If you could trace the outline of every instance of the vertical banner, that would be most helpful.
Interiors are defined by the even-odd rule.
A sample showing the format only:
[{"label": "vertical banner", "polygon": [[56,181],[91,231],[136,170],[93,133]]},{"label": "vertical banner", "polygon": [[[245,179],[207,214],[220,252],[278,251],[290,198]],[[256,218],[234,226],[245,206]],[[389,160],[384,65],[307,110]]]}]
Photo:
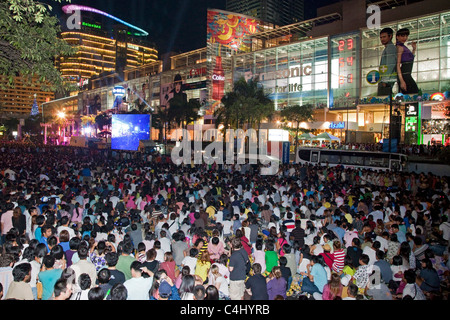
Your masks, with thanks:
[{"label": "vertical banner", "polygon": [[289,164],[290,158],[290,142],[283,142],[282,155],[282,163],[285,164]]},{"label": "vertical banner", "polygon": [[248,35],[256,33],[260,30],[261,21],[255,19],[255,18],[226,11],[212,9],[207,11],[207,51],[209,86],[208,99],[207,103],[203,111],[208,115],[212,115],[215,109],[221,102],[221,100],[232,80],[231,55],[243,52],[249,52],[251,48],[252,42]]}]

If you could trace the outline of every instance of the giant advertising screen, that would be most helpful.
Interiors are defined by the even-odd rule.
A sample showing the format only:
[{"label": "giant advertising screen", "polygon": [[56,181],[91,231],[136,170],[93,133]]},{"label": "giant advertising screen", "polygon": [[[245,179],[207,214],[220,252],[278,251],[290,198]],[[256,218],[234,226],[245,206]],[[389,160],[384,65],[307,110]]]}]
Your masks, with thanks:
[{"label": "giant advertising screen", "polygon": [[150,114],[118,114],[112,116],[112,128],[111,149],[121,150],[136,151],[138,150],[140,140],[150,140]]}]

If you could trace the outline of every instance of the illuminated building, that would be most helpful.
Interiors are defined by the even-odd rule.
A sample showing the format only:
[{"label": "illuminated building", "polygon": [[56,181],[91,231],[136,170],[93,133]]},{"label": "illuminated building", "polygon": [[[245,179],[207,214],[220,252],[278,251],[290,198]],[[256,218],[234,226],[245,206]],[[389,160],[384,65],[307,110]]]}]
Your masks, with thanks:
[{"label": "illuminated building", "polygon": [[55,95],[54,92],[42,91],[39,84],[35,80],[30,84],[25,81],[22,77],[15,77],[14,82],[14,88],[7,87],[3,88],[0,85],[0,114],[5,115],[30,115],[34,100],[36,94],[36,99],[40,112],[42,104],[53,99]]},{"label": "illuminated building", "polygon": [[[329,132],[348,142],[375,142],[389,136],[389,97],[377,95],[377,83],[372,81],[371,75],[378,70],[383,47],[380,42],[379,31],[385,27],[391,27],[395,32],[401,28],[409,28],[411,33],[408,41],[417,41],[417,48],[412,75],[421,90],[420,95],[406,95],[399,106],[395,106],[392,121],[399,140],[409,143],[425,143],[429,137],[423,136],[426,132],[437,132],[429,126],[445,123],[440,110],[448,103],[448,92],[450,88],[450,51],[449,30],[450,14],[445,1],[429,0],[426,7],[423,1],[417,1],[405,3],[396,1],[381,1],[376,3],[381,9],[380,28],[372,29],[366,26],[366,10],[368,5],[362,1],[344,1],[319,9],[317,18],[249,35],[252,51],[233,56],[233,79],[258,77],[279,111],[289,105],[313,104],[316,108],[315,121],[301,124],[302,128]],[[415,127],[415,138],[405,140],[405,104],[419,100],[422,115]],[[441,101],[431,98],[434,93],[443,93],[447,100]],[[395,85],[394,94],[398,91]]]},{"label": "illuminated building", "polygon": [[[67,14],[66,21],[70,18],[70,14],[76,10],[80,13],[80,18],[75,25],[71,25],[67,22],[62,24],[61,38],[78,49],[77,53],[73,56],[58,59],[57,66],[63,77],[82,88],[88,88],[90,79],[103,74],[116,73],[123,78],[125,70],[134,68],[152,63],[158,60],[158,52],[153,45],[150,45],[142,39],[149,34],[145,31],[111,15],[96,9],[78,5],[65,5],[62,10]],[[106,27],[108,18],[118,23],[113,25],[113,28]]]},{"label": "illuminated building", "polygon": [[[326,131],[348,142],[376,142],[388,136],[390,119],[388,97],[377,95],[377,85],[370,80],[371,71],[378,69],[383,47],[380,42],[379,31],[386,26],[397,30],[406,26],[411,30],[410,41],[418,41],[418,46],[412,75],[421,90],[420,117],[406,119],[405,104],[417,100],[418,96],[406,96],[400,107],[394,109],[393,123],[398,120],[401,141],[425,143],[433,138],[436,142],[445,139],[438,136],[442,126],[449,122],[442,109],[449,103],[450,79],[450,12],[445,0],[428,0],[429,6],[423,7],[423,1],[404,2],[397,0],[387,0],[376,3],[381,9],[381,28],[371,29],[366,26],[366,11],[368,4],[357,0],[347,0],[320,9],[316,18],[276,28],[252,17],[225,11],[212,9],[208,10],[207,47],[172,56],[170,70],[159,71],[153,76],[139,75],[142,66],[136,68],[132,82],[129,78],[87,91],[86,95],[100,94],[102,110],[110,109],[113,103],[111,91],[118,84],[128,88],[146,83],[147,97],[153,97],[149,104],[154,108],[165,105],[165,94],[170,91],[175,76],[180,74],[188,99],[196,98],[201,100],[203,118],[196,122],[205,130],[215,127],[213,113],[220,103],[220,96],[231,90],[234,82],[241,77],[247,78],[258,77],[279,111],[289,105],[314,104],[315,108],[315,121],[301,124],[301,128],[320,132]],[[276,122],[260,124],[262,130],[277,129]]]}]

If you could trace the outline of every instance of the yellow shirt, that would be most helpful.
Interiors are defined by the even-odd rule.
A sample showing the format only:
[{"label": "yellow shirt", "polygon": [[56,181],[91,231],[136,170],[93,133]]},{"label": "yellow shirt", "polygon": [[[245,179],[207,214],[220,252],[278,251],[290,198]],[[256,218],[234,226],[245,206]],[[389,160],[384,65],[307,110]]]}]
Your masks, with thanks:
[{"label": "yellow shirt", "polygon": [[208,213],[210,219],[214,219],[214,217],[216,210],[213,206],[209,206],[208,208],[207,206],[206,213]]},{"label": "yellow shirt", "polygon": [[197,275],[201,277],[204,282],[207,279],[209,270],[212,263],[208,262],[203,263],[202,261],[198,260],[195,269],[195,275]]}]

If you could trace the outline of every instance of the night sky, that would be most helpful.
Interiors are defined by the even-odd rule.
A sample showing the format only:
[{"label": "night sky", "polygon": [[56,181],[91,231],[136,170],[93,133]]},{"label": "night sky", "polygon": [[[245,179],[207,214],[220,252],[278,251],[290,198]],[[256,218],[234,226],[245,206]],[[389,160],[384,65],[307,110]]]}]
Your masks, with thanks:
[{"label": "night sky", "polygon": [[[207,9],[220,9],[225,10],[226,6],[226,0],[83,0],[73,0],[69,3],[89,6],[108,13],[149,32],[148,41],[156,44],[160,54],[172,51],[179,52],[184,52],[201,48],[206,46],[206,17]],[[316,16],[316,8],[327,4],[335,2],[340,0],[305,0],[305,19],[309,19]],[[50,0],[43,0],[44,2],[51,3],[54,8],[53,12],[56,14],[62,14],[59,4]],[[68,4],[63,1],[63,5]]]}]

